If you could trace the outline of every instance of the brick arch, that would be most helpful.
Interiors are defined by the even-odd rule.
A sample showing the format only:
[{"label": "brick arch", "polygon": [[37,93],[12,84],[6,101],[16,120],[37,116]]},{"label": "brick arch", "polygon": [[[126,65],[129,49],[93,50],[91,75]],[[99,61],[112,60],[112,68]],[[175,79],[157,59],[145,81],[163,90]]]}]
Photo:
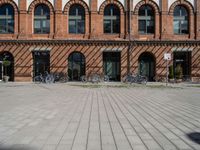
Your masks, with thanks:
[{"label": "brick arch", "polygon": [[104,10],[107,5],[112,4],[116,5],[119,9],[120,10],[120,14],[123,15],[124,13],[124,7],[123,6],[119,1],[115,0],[108,0],[104,1],[101,5],[99,9],[99,14],[103,15],[104,14]]},{"label": "brick arch", "polygon": [[85,14],[88,15],[89,13],[89,8],[86,3],[82,0],[70,0],[64,7],[63,12],[64,14],[68,14],[70,7],[75,4],[78,4],[84,7],[85,11]]},{"label": "brick arch", "polygon": [[134,13],[137,14],[139,13],[139,10],[142,5],[148,5],[152,7],[155,13],[155,14],[159,14],[159,7],[158,6],[154,1],[150,0],[146,1],[148,0],[143,0],[141,1],[135,6]]},{"label": "brick arch", "polygon": [[16,13],[17,14],[19,10],[18,11],[18,6],[16,4],[13,0],[1,0],[0,2],[0,6],[4,4],[9,4],[13,6],[15,14]]},{"label": "brick arch", "polygon": [[169,14],[173,14],[174,10],[176,6],[181,5],[185,7],[188,11],[190,15],[193,15],[194,13],[194,9],[191,3],[187,1],[183,0],[178,0],[176,1],[171,5],[169,10]]},{"label": "brick arch", "polygon": [[34,0],[30,5],[28,9],[28,13],[31,13],[29,14],[33,13],[33,12],[35,8],[38,4],[44,4],[48,6],[50,10],[50,14],[53,14],[54,10],[54,9],[51,3],[47,0]]}]

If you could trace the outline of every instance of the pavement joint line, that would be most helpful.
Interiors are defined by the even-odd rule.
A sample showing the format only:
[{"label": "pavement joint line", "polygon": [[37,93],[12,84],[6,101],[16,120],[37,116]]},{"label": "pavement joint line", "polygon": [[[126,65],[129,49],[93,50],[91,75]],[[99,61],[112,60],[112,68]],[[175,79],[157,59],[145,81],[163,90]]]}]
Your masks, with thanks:
[{"label": "pavement joint line", "polygon": [[[190,147],[192,148],[192,146],[190,145],[183,140],[181,141],[184,141],[184,143],[185,143]],[[177,138],[178,136],[181,140],[180,135],[179,137],[177,134],[172,131],[175,135],[177,135]],[[174,127],[179,128],[177,126]],[[169,130],[171,131],[170,128]],[[136,99],[136,101],[137,101],[137,100]],[[140,106],[140,108],[141,108],[141,107]],[[150,107],[150,109],[151,109],[151,108]],[[158,115],[159,115],[159,114],[158,113]],[[152,117],[153,117],[153,116],[152,115]],[[170,121],[170,123],[171,123],[171,122]],[[181,130],[181,129],[180,128],[180,130]]]},{"label": "pavement joint line", "polygon": [[[105,103],[105,99],[103,95],[102,96],[103,100],[102,98],[103,102],[103,103],[106,114],[109,124],[111,131],[114,142],[116,149],[118,150],[118,147],[117,146],[115,137],[113,131],[110,120],[108,114],[107,109]],[[103,93],[104,92],[100,93],[103,94]]]}]

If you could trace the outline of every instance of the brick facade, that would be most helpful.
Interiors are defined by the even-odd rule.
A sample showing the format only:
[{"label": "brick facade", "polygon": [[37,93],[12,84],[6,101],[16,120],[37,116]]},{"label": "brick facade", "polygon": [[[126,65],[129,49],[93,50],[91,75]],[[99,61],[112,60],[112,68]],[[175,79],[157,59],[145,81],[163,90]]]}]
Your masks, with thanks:
[{"label": "brick facade", "polygon": [[[103,74],[103,57],[102,55],[104,51],[121,51],[121,59],[120,66],[121,78],[129,72],[129,64],[130,66],[130,72],[138,72],[139,64],[138,59],[143,52],[149,52],[155,59],[155,79],[164,77],[166,73],[165,62],[163,59],[163,55],[167,52],[173,54],[174,49],[187,51],[191,51],[191,59],[190,72],[191,78],[200,78],[200,24],[200,4],[199,0],[195,0],[195,8],[189,1],[183,0],[176,0],[170,7],[168,4],[168,0],[162,0],[160,7],[154,0],[142,0],[133,7],[134,0],[126,0],[124,5],[116,0],[105,0],[98,9],[98,0],[91,0],[89,6],[84,0],[70,0],[64,5],[62,0],[56,0],[54,5],[47,0],[34,0],[27,8],[27,0],[20,0],[18,6],[11,0],[1,0],[0,5],[8,3],[12,5],[15,13],[14,18],[15,23],[14,28],[14,34],[1,34],[0,39],[0,54],[6,51],[11,53],[14,58],[14,81],[32,81],[33,76],[33,59],[32,52],[35,48],[44,50],[47,46],[50,50],[50,72],[63,72],[67,73],[68,67],[68,56],[75,51],[81,52],[86,57],[86,75],[92,72]],[[48,6],[50,10],[50,34],[34,34],[33,25],[34,10],[37,5],[42,3]],[[69,8],[74,4],[79,4],[85,8],[85,34],[69,34],[68,24],[69,14]],[[138,29],[138,12],[140,7],[146,4],[150,5],[153,9],[155,13],[155,34],[139,34]],[[120,33],[116,34],[105,34],[103,28],[104,8],[111,3],[117,6],[120,11]],[[189,34],[179,35],[175,35],[173,32],[173,13],[176,5],[182,5],[187,8],[189,16]],[[131,32],[129,37],[129,22],[131,25]],[[173,65],[173,59],[169,64]],[[129,12],[131,13],[131,17],[129,17]]]}]

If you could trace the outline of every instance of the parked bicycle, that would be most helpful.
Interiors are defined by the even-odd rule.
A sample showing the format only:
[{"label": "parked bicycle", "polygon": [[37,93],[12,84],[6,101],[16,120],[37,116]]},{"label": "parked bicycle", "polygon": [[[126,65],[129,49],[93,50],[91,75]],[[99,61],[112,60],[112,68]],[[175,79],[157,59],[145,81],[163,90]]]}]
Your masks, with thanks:
[{"label": "parked bicycle", "polygon": [[37,83],[53,83],[54,82],[54,78],[53,75],[49,74],[46,70],[44,74],[40,73],[39,75],[34,77],[34,82]]},{"label": "parked bicycle", "polygon": [[62,73],[55,73],[53,74],[54,78],[54,84],[56,82],[65,83],[69,81],[69,78],[67,74],[60,72]]},{"label": "parked bicycle", "polygon": [[80,78],[82,82],[90,82],[94,83],[105,82],[109,82],[109,76],[105,75],[102,76],[96,73],[92,74],[91,73],[88,77],[85,75],[81,76],[81,78]]},{"label": "parked bicycle", "polygon": [[144,76],[137,74],[129,74],[124,77],[124,82],[126,83],[130,83],[130,84],[134,83],[143,84],[147,84],[147,78]]}]

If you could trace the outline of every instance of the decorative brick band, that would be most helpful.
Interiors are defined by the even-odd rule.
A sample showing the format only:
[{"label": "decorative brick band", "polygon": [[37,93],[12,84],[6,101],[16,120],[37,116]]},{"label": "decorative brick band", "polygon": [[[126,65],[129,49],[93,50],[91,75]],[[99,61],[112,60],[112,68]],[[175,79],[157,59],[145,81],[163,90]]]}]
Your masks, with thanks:
[{"label": "decorative brick band", "polygon": [[104,1],[101,5],[99,10],[99,14],[103,15],[104,14],[104,10],[107,5],[109,4],[113,4],[117,6],[120,10],[120,14],[123,15],[124,15],[124,7],[123,6],[119,1],[115,0],[108,0]]},{"label": "decorative brick band", "polygon": [[139,2],[136,6],[134,10],[134,12],[137,16],[138,15],[140,7],[143,5],[150,5],[153,9],[155,13],[155,14],[159,14],[159,10],[160,11],[158,6],[154,1],[150,0],[143,0]]},{"label": "decorative brick band", "polygon": [[34,0],[30,5],[28,9],[28,13],[31,14],[33,13],[35,7],[40,4],[44,4],[48,6],[50,10],[50,12],[51,16],[54,12],[54,9],[51,3],[47,0]]},{"label": "decorative brick band", "polygon": [[84,7],[85,11],[85,14],[88,15],[89,13],[89,8],[86,3],[82,0],[70,0],[65,6],[63,12],[63,13],[67,15],[71,6],[75,4],[78,4]]}]

